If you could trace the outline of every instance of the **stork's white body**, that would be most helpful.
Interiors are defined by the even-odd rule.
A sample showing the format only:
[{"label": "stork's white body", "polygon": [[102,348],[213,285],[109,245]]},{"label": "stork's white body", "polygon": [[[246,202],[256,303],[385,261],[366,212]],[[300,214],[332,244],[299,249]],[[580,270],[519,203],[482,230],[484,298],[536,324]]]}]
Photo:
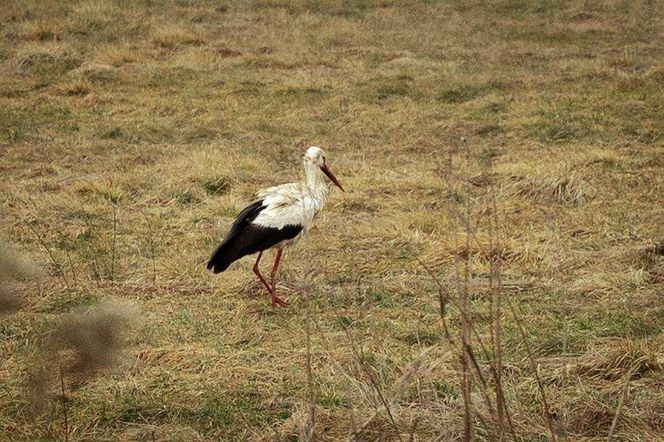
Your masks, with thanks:
[{"label": "stork's white body", "polygon": [[323,180],[310,183],[306,180],[298,183],[290,183],[262,190],[256,194],[257,199],[262,199],[265,206],[252,223],[259,226],[271,228],[281,229],[288,225],[302,225],[302,230],[296,237],[279,242],[276,246],[281,248],[297,244],[301,238],[307,235],[317,215],[325,204],[330,192],[329,185]]}]

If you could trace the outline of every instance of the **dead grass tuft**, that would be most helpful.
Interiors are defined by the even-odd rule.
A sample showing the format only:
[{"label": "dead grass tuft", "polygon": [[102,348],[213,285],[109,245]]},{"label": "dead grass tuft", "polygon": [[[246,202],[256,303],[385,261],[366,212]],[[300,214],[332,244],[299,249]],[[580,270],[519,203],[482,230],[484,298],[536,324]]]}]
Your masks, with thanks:
[{"label": "dead grass tuft", "polygon": [[34,276],[36,271],[33,265],[29,263],[24,259],[4,242],[0,240],[0,281],[4,282],[13,281],[24,281]]},{"label": "dead grass tuft", "polygon": [[651,260],[660,259],[660,257],[664,257],[664,239],[659,239],[661,240],[656,241],[653,245],[646,247],[643,253],[643,257],[647,260]]},{"label": "dead grass tuft", "polygon": [[646,75],[646,78],[659,84],[664,84],[664,65],[660,65],[655,67],[654,67],[648,71],[645,75]]},{"label": "dead grass tuft", "polygon": [[74,75],[79,76],[88,81],[93,82],[101,82],[113,80],[116,76],[113,67],[109,65],[100,63],[87,63],[87,62],[71,72]]},{"label": "dead grass tuft", "polygon": [[575,373],[586,378],[606,380],[614,380],[623,379],[629,374],[632,379],[638,379],[650,373],[660,372],[664,368],[653,351],[642,343],[638,342],[621,340],[613,343],[610,347],[600,349],[600,354],[587,355],[575,368]]},{"label": "dead grass tuft", "polygon": [[608,403],[594,395],[583,399],[578,400],[574,403],[568,405],[569,407],[561,417],[561,420],[567,434],[588,437],[605,432],[611,426],[614,416],[615,410]]},{"label": "dead grass tuft", "polygon": [[10,313],[19,309],[22,303],[21,299],[15,291],[15,286],[11,284],[5,283],[0,283],[0,314]]},{"label": "dead grass tuft", "polygon": [[205,44],[205,39],[193,32],[182,28],[174,27],[162,27],[154,32],[153,42],[164,49],[176,49],[185,46],[197,46]]},{"label": "dead grass tuft", "polygon": [[514,263],[537,262],[539,258],[536,250],[532,250],[525,248],[516,241],[505,241],[499,245],[493,244],[484,236],[479,236],[467,245],[464,236],[461,234],[456,242],[451,239],[444,239],[442,245],[438,244],[436,248],[424,251],[420,258],[433,268],[451,264],[459,259],[464,259],[471,255],[473,262],[480,266],[477,271],[483,271],[487,269],[489,265],[497,263]]},{"label": "dead grass tuft", "polygon": [[94,89],[94,85],[89,81],[84,79],[85,80],[75,80],[63,85],[58,86],[57,90],[59,94],[67,96],[74,96],[83,97],[87,95]]},{"label": "dead grass tuft", "polygon": [[47,20],[42,19],[34,22],[27,22],[24,27],[21,37],[26,40],[46,41],[59,40],[61,39],[61,31],[57,23]]},{"label": "dead grass tuft", "polygon": [[74,53],[71,49],[59,46],[44,47],[40,46],[24,48],[20,49],[15,57],[15,65],[24,72],[51,76],[54,75],[60,75],[79,66],[82,62],[79,56]]},{"label": "dead grass tuft", "polygon": [[116,67],[119,67],[126,64],[133,63],[138,61],[138,51],[136,47],[128,45],[109,45],[101,50],[96,59],[103,65],[108,65]]},{"label": "dead grass tuft", "polygon": [[213,195],[222,195],[229,192],[231,190],[233,183],[231,179],[226,176],[212,176],[208,177],[196,177],[195,182],[199,183],[206,193]]},{"label": "dead grass tuft", "polygon": [[592,195],[592,191],[588,182],[584,180],[580,174],[576,172],[567,170],[566,168],[559,168],[559,172],[553,175],[541,176],[511,177],[512,181],[516,184],[516,193],[522,195],[527,196],[540,203],[548,203],[553,202],[568,205],[581,205],[588,201]]},{"label": "dead grass tuft", "polygon": [[647,272],[649,281],[653,283],[664,283],[664,239],[660,239],[652,244],[638,251],[637,255],[633,261],[638,266]]}]

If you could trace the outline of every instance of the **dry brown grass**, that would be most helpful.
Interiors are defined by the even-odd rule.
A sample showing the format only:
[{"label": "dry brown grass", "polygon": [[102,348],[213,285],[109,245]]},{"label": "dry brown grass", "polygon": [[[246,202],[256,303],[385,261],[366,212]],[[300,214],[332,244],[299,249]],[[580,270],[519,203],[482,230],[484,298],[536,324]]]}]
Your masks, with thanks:
[{"label": "dry brown grass", "polygon": [[[478,340],[490,345],[500,318],[502,342],[502,389],[518,440],[550,439],[549,422],[560,440],[605,440],[611,429],[618,440],[663,440],[663,359],[664,213],[663,8],[658,2],[605,0],[564,2],[555,0],[429,1],[254,0],[243,2],[19,0],[0,6],[0,191],[2,236],[45,271],[42,278],[17,284],[23,305],[0,323],[0,439],[33,440],[64,436],[57,381],[47,411],[33,424],[26,416],[30,404],[24,393],[32,369],[59,320],[111,296],[138,304],[142,326],[113,365],[78,389],[67,383],[68,436],[73,440],[146,440],[291,439],[314,433],[317,439],[461,440],[465,422],[457,340],[467,314],[451,303],[446,306],[452,346],[440,326],[438,286],[420,264],[421,260],[455,297],[456,270],[470,257],[467,316],[472,323],[475,356],[470,393],[473,436],[486,440],[500,435],[493,370],[497,355],[482,350]],[[279,288],[293,303],[289,309],[272,310],[244,260],[217,278],[204,270],[205,260],[239,209],[256,189],[296,178],[303,149],[310,145],[324,145],[348,193],[334,194],[309,239],[286,254]],[[499,318],[495,318],[495,265],[499,265],[505,303]],[[449,207],[470,208],[471,230]],[[549,406],[546,411],[529,358],[533,358]],[[498,223],[489,225],[494,199]]]}]

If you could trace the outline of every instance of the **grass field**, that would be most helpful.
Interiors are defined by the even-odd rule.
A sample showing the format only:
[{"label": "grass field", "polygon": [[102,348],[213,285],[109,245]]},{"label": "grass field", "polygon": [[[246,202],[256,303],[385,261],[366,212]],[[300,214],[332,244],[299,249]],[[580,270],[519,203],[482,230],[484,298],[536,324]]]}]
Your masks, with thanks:
[{"label": "grass field", "polygon": [[[477,440],[599,440],[664,441],[664,45],[664,4],[645,0],[490,0],[407,1],[403,0],[73,1],[0,1],[0,233],[21,255],[38,266],[38,276],[16,285],[21,307],[1,280],[0,305],[14,308],[0,319],[0,440],[297,440],[463,440],[468,429]],[[255,190],[299,178],[303,151],[310,145],[323,146],[347,193],[334,192],[309,238],[285,253],[279,289],[292,306],[274,309],[252,274],[250,257],[217,277],[205,270],[206,259]],[[459,343],[464,332],[477,364],[464,371]],[[76,366],[76,345],[92,345],[87,372]],[[439,294],[450,296],[445,315],[446,334],[439,312]],[[28,271],[0,269],[0,277]],[[500,365],[500,389],[492,372]],[[79,313],[100,303],[95,313]]]}]

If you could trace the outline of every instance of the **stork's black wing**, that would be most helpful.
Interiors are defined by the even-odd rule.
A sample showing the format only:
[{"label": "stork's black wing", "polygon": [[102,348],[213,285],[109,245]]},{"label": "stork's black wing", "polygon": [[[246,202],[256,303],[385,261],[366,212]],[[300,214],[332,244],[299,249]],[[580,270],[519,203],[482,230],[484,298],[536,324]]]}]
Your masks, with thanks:
[{"label": "stork's black wing", "polygon": [[264,208],[263,199],[253,203],[241,211],[234,222],[228,234],[215,251],[207,264],[207,268],[216,273],[222,272],[228,268],[231,263],[247,255],[265,250],[285,240],[294,238],[302,231],[302,226],[288,225],[280,229],[261,226],[251,223]]}]

